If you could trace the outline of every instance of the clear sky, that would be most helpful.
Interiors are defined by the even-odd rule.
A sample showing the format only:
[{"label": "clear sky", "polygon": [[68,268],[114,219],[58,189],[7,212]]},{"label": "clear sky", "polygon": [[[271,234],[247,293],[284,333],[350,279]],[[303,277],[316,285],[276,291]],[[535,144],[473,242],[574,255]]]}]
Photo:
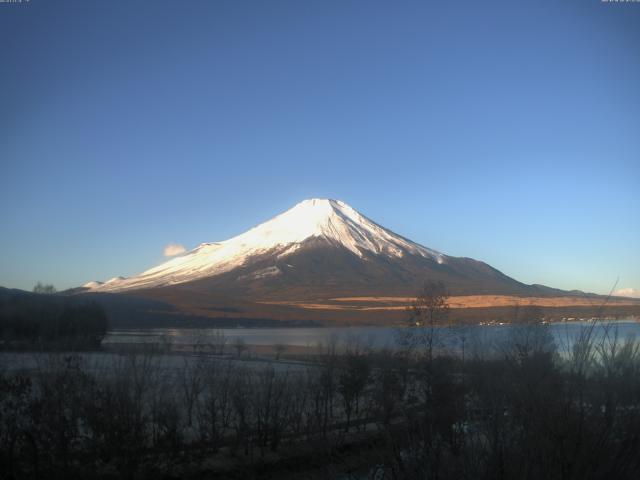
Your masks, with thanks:
[{"label": "clear sky", "polygon": [[604,3],[599,0],[463,1],[209,1],[34,0],[0,6],[0,285],[30,289],[38,280],[66,288],[92,280],[139,273],[163,260],[163,247],[173,242],[192,248],[201,242],[227,239],[311,196],[342,199],[379,223],[415,241],[448,254],[477,258],[524,282],[606,293],[619,276],[618,288],[640,288],[640,3]]}]

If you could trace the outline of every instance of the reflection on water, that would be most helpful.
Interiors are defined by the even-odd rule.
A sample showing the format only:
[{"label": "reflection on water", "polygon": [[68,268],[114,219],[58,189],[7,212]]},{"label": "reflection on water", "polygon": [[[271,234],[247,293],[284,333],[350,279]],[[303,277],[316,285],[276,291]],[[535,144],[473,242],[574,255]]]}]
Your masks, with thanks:
[{"label": "reflection on water", "polygon": [[[378,349],[396,347],[398,340],[398,332],[405,329],[393,327],[328,327],[324,328],[246,328],[224,329],[188,329],[172,328],[113,330],[105,337],[104,344],[124,344],[169,342],[180,345],[188,345],[214,343],[222,333],[229,344],[238,339],[242,339],[248,345],[274,345],[279,344],[310,347],[320,344],[338,343],[343,344],[353,341]],[[438,328],[438,332],[444,343],[452,346],[460,341],[490,344],[500,341],[515,326],[505,325],[475,325],[455,328]],[[622,320],[613,322],[596,322],[593,332],[596,338],[617,336],[620,341],[633,336],[640,338],[640,323],[632,320]],[[584,329],[593,326],[592,322],[569,322],[544,325],[553,336],[559,349],[564,350],[570,347]]]}]

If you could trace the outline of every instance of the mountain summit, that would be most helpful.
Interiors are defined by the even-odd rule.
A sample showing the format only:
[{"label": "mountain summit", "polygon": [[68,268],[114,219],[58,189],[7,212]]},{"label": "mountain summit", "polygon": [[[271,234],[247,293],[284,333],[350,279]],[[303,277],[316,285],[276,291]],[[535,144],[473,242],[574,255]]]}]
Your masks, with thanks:
[{"label": "mountain summit", "polygon": [[229,245],[239,243],[258,249],[273,248],[284,245],[291,245],[285,254],[312,237],[323,238],[347,249],[360,257],[366,252],[391,256],[402,256],[406,253],[437,258],[440,254],[403,238],[373,222],[342,201],[327,199],[309,199],[298,204],[284,213],[252,229],[246,233],[223,243]]}]

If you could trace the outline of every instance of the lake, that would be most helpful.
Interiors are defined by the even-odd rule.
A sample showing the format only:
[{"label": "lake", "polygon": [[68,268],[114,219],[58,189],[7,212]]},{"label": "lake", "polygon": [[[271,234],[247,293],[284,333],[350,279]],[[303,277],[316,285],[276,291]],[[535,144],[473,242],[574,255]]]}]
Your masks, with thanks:
[{"label": "lake", "polygon": [[[214,343],[223,334],[228,346],[240,339],[249,345],[269,346],[278,344],[301,347],[315,347],[319,344],[327,345],[334,342],[341,346],[357,342],[375,349],[392,348],[398,346],[398,331],[408,331],[408,328],[367,326],[363,327],[286,328],[185,329],[177,328],[139,329],[122,329],[110,331],[102,342],[106,345],[150,343],[169,343],[182,346]],[[607,337],[611,338],[615,335],[620,339],[631,337],[640,338],[640,322],[629,319],[606,322],[599,321],[595,323],[587,321],[565,322],[544,325],[553,336],[559,349],[563,350],[570,347],[583,330],[594,325],[594,333],[599,338]],[[463,340],[470,346],[481,344],[486,346],[498,342],[517,326],[506,325],[474,325],[461,328],[451,328],[441,327],[436,329],[444,344],[452,347]]]}]

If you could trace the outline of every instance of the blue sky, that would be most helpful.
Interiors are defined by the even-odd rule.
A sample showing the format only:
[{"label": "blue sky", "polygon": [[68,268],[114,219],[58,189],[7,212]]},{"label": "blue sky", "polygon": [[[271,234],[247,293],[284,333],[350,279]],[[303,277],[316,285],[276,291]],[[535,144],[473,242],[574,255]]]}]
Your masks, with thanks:
[{"label": "blue sky", "polygon": [[618,288],[640,288],[640,4],[601,3],[597,0],[411,2],[297,1],[35,1],[0,5],[0,285],[29,289],[39,280],[64,288],[117,275],[133,275],[163,260],[163,246],[173,242],[192,248],[201,242],[227,239],[309,197],[338,198],[400,234],[448,254],[478,258],[524,282],[606,293],[619,277]]}]

